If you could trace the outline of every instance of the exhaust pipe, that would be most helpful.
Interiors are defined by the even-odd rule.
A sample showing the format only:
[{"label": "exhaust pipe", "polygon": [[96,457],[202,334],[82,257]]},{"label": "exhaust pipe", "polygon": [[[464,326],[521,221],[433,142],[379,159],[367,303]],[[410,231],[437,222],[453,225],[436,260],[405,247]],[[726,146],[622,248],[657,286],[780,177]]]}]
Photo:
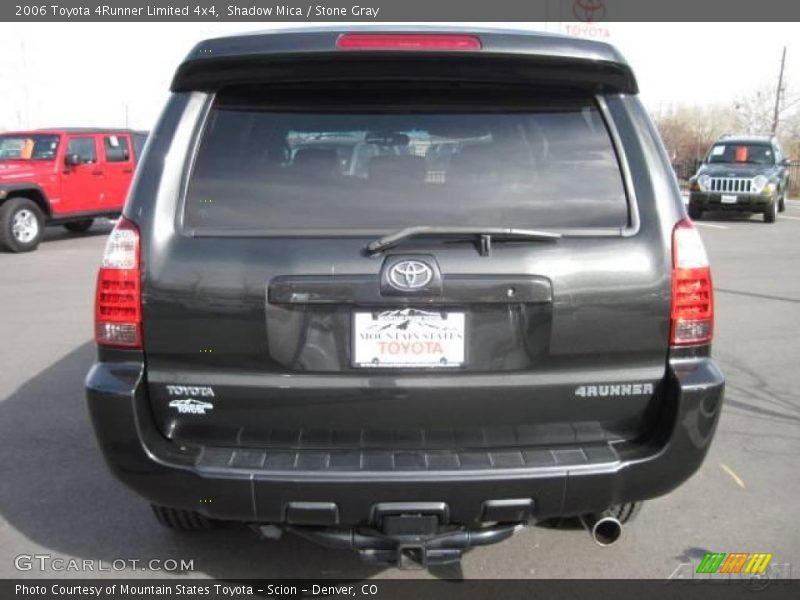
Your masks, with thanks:
[{"label": "exhaust pipe", "polygon": [[594,541],[594,542],[603,547],[611,545],[619,539],[622,533],[622,523],[609,511],[605,511],[598,513],[590,513],[579,517],[582,524]]}]

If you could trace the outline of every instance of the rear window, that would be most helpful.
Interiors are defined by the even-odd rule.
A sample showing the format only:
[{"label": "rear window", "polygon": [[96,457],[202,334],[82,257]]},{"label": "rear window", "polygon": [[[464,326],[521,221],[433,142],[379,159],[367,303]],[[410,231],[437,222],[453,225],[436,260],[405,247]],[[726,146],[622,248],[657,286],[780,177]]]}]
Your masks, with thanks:
[{"label": "rear window", "polygon": [[130,154],[127,137],[111,135],[109,136],[104,136],[104,145],[106,160],[108,162],[127,162],[130,158]]},{"label": "rear window", "polygon": [[378,94],[378,101],[326,104],[321,94],[301,102],[245,102],[239,97],[219,97],[207,120],[188,184],[184,223],[193,230],[269,230],[289,233],[293,230],[392,230],[415,225],[448,226],[493,226],[534,228],[621,227],[628,225],[628,207],[619,165],[605,122],[592,98],[550,97],[504,106],[494,102],[471,102],[422,104]]}]

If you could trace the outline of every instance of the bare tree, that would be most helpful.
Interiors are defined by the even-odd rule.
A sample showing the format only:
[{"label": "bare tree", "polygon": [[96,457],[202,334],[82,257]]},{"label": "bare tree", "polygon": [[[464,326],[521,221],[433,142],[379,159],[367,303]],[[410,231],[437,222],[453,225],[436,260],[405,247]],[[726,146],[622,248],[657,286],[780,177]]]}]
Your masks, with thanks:
[{"label": "bare tree", "polygon": [[670,156],[674,163],[683,163],[696,160],[702,157],[713,142],[722,134],[731,131],[736,128],[736,115],[731,107],[719,105],[704,107],[680,105],[670,107],[653,116],[660,134]]},{"label": "bare tree", "polygon": [[740,133],[769,133],[772,128],[774,93],[765,89],[760,89],[739,98],[734,103],[737,125],[736,130]]}]

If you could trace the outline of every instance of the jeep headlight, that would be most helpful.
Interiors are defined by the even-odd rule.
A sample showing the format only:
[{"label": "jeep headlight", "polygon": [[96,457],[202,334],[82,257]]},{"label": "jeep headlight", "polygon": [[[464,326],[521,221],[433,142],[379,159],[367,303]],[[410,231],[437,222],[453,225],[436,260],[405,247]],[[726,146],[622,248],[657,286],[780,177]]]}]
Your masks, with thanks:
[{"label": "jeep headlight", "polygon": [[709,191],[711,182],[710,176],[705,174],[698,177],[697,182],[700,187],[702,191]]},{"label": "jeep headlight", "polygon": [[752,191],[757,194],[762,192],[768,183],[768,179],[763,175],[759,175],[754,177],[752,181]]}]

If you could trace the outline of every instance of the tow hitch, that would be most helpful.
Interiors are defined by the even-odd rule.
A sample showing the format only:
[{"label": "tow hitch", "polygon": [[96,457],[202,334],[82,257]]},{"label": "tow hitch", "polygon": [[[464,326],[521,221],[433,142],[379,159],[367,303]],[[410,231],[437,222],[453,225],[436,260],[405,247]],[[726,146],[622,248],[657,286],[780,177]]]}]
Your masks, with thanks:
[{"label": "tow hitch", "polygon": [[[282,529],[328,548],[356,550],[364,561],[379,564],[391,564],[403,569],[420,569],[459,561],[464,551],[474,546],[487,545],[502,541],[510,537],[524,525],[520,522],[494,524],[490,526],[470,528],[450,524],[447,506],[443,503],[376,504],[372,513],[369,526],[346,528],[297,525],[284,525]],[[268,534],[262,526],[262,534]]]},{"label": "tow hitch", "polygon": [[474,546],[487,545],[505,540],[522,528],[523,524],[504,524],[478,529],[461,528],[434,534],[418,534],[392,535],[370,528],[337,529],[327,528],[286,526],[285,530],[326,547],[340,549],[351,549],[357,551],[364,561],[379,564],[391,564],[403,569],[420,569],[435,565],[457,562],[461,559],[463,551]]}]

